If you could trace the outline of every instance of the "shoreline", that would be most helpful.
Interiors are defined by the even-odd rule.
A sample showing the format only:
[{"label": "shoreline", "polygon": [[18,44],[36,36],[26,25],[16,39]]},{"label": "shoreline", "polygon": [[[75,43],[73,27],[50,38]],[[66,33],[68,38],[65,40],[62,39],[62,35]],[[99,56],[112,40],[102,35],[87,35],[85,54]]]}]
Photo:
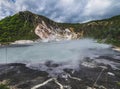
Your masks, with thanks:
[{"label": "shoreline", "polygon": [[[40,40],[40,39],[36,39],[36,40],[17,40],[13,42],[0,42],[0,47],[7,46],[7,45],[27,45],[27,44],[38,43],[38,42],[47,43],[47,42],[52,42],[53,40],[48,40],[47,38],[46,40]],[[111,45],[111,48],[116,51],[119,51],[120,52],[120,47],[112,44],[107,44],[106,42],[105,44],[107,44],[107,45]],[[67,41],[67,39],[65,39],[63,40],[63,39],[57,39],[53,41],[59,42],[58,41],[63,41],[66,40]],[[83,39],[82,37],[81,39],[70,39],[70,40],[80,40]],[[84,38],[84,39],[89,39],[89,38]],[[94,41],[95,39],[93,39]],[[97,43],[99,43],[98,41]],[[104,44],[104,42],[102,44]],[[91,38],[90,39],[91,39]],[[97,40],[96,40],[97,41]]]},{"label": "shoreline", "polygon": [[18,40],[10,43],[13,44],[27,44],[34,43],[34,41],[30,40]]},{"label": "shoreline", "polygon": [[114,46],[111,48],[115,51],[116,51],[120,52],[120,47]]},{"label": "shoreline", "polygon": [[17,40],[13,42],[8,42],[0,43],[0,47],[10,46],[13,45],[28,45],[34,43],[35,43],[35,41],[29,40]]}]

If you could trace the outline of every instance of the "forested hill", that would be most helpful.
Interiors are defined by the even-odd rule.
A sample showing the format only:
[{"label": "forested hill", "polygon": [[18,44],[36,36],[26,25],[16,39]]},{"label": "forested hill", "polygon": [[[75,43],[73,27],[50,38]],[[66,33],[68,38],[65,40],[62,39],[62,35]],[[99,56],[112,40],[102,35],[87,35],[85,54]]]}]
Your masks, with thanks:
[{"label": "forested hill", "polygon": [[37,25],[43,21],[45,22],[48,28],[58,28],[62,30],[66,29],[66,28],[70,29],[76,33],[80,33],[83,32],[83,37],[88,37],[92,38],[97,39],[102,42],[111,43],[114,45],[119,46],[120,46],[120,16],[117,16],[110,18],[102,20],[93,21],[85,23],[80,24],[78,23],[73,23],[75,24],[69,23],[58,23],[51,20],[43,16],[39,15],[33,13],[28,11],[23,11],[25,12],[20,12],[12,16],[7,17],[1,20],[0,23],[0,43],[7,42],[12,42],[18,40],[35,40],[40,38],[35,34],[35,32],[34,31]]},{"label": "forested hill", "polygon": [[78,24],[64,23],[59,24],[60,26],[68,28],[66,27],[73,27],[75,32],[80,32],[81,30],[84,31],[84,35],[82,36],[87,37],[88,37],[96,39],[100,42],[103,42],[112,44],[118,46],[120,46],[120,15],[116,16],[115,16],[111,18],[100,20],[93,21],[81,24],[76,23]]},{"label": "forested hill", "polygon": [[52,25],[53,25],[56,23],[51,20],[43,16],[34,14],[34,13],[27,11],[23,11],[25,12],[20,12],[12,16],[7,17],[1,20],[0,23],[0,42],[9,42],[17,40],[35,40],[39,38],[36,34],[35,36],[34,30],[38,24],[42,22],[43,19],[47,24]]}]

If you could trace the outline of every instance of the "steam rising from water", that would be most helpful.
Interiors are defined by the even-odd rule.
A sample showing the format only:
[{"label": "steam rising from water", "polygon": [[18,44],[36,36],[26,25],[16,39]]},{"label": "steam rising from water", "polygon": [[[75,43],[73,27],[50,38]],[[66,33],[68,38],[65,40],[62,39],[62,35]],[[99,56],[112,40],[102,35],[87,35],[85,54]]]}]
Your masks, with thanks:
[{"label": "steam rising from water", "polygon": [[[68,67],[69,68],[74,68],[78,67],[78,65],[84,61],[88,57],[90,59],[94,59],[95,61],[113,65],[115,63],[111,63],[110,61],[102,59],[96,59],[96,57],[103,56],[116,57],[116,56],[120,59],[120,56],[117,56],[118,55],[120,54],[116,52],[111,49],[111,45],[104,44],[100,44],[95,41],[96,40],[88,39],[81,39],[81,40],[63,41],[58,42],[42,43],[38,43],[30,44],[30,46],[10,47],[7,48],[8,52],[7,51],[7,62],[9,63],[13,63],[17,62],[20,63],[24,63],[28,64],[29,67],[35,68],[39,69],[40,68],[44,70],[48,70],[48,67],[44,65],[44,63],[47,61],[54,61],[52,62],[61,64],[62,67],[56,67],[59,68],[53,71],[55,71],[60,72],[57,70],[59,69]],[[0,48],[0,61],[1,63],[5,63],[6,61],[5,61],[6,59],[5,48]],[[42,66],[38,64],[43,64]]]}]

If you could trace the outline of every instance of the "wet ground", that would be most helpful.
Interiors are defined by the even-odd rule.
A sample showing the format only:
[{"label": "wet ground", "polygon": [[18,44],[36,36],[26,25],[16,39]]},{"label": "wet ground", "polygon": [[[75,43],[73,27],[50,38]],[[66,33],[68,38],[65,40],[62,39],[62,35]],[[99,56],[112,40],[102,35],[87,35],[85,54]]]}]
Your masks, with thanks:
[{"label": "wet ground", "polygon": [[[58,64],[51,61],[48,61],[43,64],[39,64],[39,68],[41,65],[41,68],[37,69],[24,64],[18,63],[0,65],[0,81],[7,80],[9,86],[14,86],[15,88],[16,89],[93,89],[120,89],[120,84],[119,86],[120,78],[120,69],[119,71],[120,65],[120,60],[116,58],[117,59],[115,59],[111,57],[104,56],[100,56],[95,59],[101,59],[108,60],[112,62],[117,64],[115,68],[108,64],[101,63],[97,62],[96,63],[94,59],[86,58],[85,58],[84,62],[80,62],[78,67],[76,69],[68,68],[63,68],[62,71],[58,72],[54,72],[57,68],[57,71],[60,71],[58,70],[60,66],[63,66],[63,64]],[[42,69],[41,71],[42,66],[44,66],[48,67],[48,69],[43,71]],[[41,84],[43,83],[43,85],[41,85],[36,88],[34,87],[37,85]],[[45,83],[43,82],[47,82],[48,83]],[[50,79],[51,79],[50,82],[49,80]]]}]

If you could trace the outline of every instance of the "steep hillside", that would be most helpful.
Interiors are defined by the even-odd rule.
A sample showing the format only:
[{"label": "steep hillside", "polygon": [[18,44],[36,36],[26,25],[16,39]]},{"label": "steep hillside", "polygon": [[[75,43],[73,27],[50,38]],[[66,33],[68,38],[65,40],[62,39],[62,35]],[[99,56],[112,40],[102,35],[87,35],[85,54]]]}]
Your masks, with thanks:
[{"label": "steep hillside", "polygon": [[41,23],[43,19],[47,24],[48,24],[52,26],[54,24],[56,24],[54,22],[42,16],[37,15],[32,13],[28,11],[24,11],[26,12],[20,12],[16,14],[13,16],[6,17],[6,18],[0,21],[0,35],[1,33],[0,38],[0,42],[4,42],[8,41],[6,42],[13,41],[23,39],[31,39],[33,40],[39,38],[37,37],[39,36],[35,35],[34,31],[35,27],[39,24],[37,23]]},{"label": "steep hillside", "polygon": [[20,12],[12,16],[6,17],[6,18],[1,20],[0,23],[0,43],[7,42],[12,42],[18,40],[33,40],[40,39],[44,40],[45,39],[49,40],[62,39],[75,39],[81,37],[89,37],[93,38],[98,39],[98,41],[102,42],[111,43],[117,46],[120,46],[120,16],[116,16],[108,19],[101,20],[88,22],[88,23],[79,24],[79,23],[74,24],[70,23],[58,23],[51,20],[43,16],[32,13],[28,11],[23,11],[25,12]]},{"label": "steep hillside", "polygon": [[4,19],[0,21],[0,40],[1,44],[3,42],[10,42],[18,40],[33,40],[40,39],[44,40],[45,39],[50,40],[48,39],[52,40],[62,38],[70,39],[73,38],[77,38],[75,33],[70,31],[69,29],[58,26],[58,23],[55,22],[43,16],[39,15],[37,15],[28,11],[23,11],[25,12],[20,12],[12,16],[7,17]]},{"label": "steep hillside", "polygon": [[92,21],[87,23],[79,24],[73,24],[67,23],[61,24],[63,23],[59,24],[59,26],[66,27],[73,27],[75,32],[77,33],[83,31],[84,34],[83,35],[84,37],[88,37],[96,39],[98,39],[99,42],[103,42],[112,44],[118,46],[120,46],[120,16],[116,16],[114,17],[102,20]]}]

